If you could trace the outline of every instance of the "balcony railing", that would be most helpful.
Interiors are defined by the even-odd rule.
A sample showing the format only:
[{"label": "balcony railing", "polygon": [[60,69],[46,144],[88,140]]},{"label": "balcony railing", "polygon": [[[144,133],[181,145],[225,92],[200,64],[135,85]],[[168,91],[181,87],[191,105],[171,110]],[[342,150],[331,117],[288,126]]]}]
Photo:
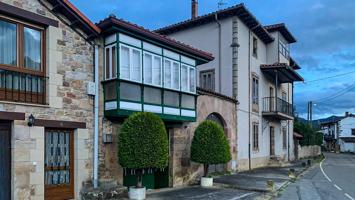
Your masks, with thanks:
[{"label": "balcony railing", "polygon": [[16,72],[5,70],[0,70],[0,101],[9,101],[25,103],[42,104],[46,104],[46,92],[47,78],[39,76]]},{"label": "balcony railing", "polygon": [[328,141],[329,140],[335,140],[336,138],[335,139],[335,134],[324,134],[324,140]]},{"label": "balcony railing", "polygon": [[281,113],[292,117],[293,115],[293,105],[284,100],[279,98],[271,97],[266,97],[264,98],[263,99],[263,112],[270,113]]}]

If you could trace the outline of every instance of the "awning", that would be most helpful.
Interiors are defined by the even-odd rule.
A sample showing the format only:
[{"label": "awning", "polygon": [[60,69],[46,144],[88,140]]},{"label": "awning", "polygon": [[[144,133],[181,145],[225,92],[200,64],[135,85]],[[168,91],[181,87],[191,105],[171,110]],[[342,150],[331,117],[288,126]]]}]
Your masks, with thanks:
[{"label": "awning", "polygon": [[300,134],[296,132],[293,132],[293,137],[297,139],[303,139],[303,135]]},{"label": "awning", "polygon": [[288,64],[284,63],[275,63],[273,64],[263,64],[260,66],[261,70],[269,76],[275,79],[277,74],[279,84],[280,83],[290,83],[298,81],[304,81],[304,79],[291,67]]}]

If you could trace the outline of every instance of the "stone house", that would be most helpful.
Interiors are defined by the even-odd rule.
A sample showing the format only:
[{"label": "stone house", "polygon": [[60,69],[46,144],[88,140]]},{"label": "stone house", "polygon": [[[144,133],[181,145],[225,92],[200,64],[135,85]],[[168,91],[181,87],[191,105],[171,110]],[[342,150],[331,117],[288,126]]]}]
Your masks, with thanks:
[{"label": "stone house", "polygon": [[9,0],[0,0],[0,7],[0,158],[0,200],[12,199],[16,200],[39,199],[70,199],[78,197],[83,181],[91,180],[92,168],[93,112],[93,98],[87,94],[86,85],[94,80],[93,64],[94,60],[93,37],[99,35],[99,29],[85,17],[67,1]]},{"label": "stone house", "polygon": [[0,155],[0,182],[0,199],[52,199],[80,199],[80,191],[84,183],[102,181],[114,181],[127,186],[134,184],[134,171],[120,168],[117,159],[117,151],[116,136],[124,119],[134,112],[144,111],[158,114],[164,121],[168,130],[170,155],[169,166],[164,171],[150,170],[145,175],[148,187],[153,188],[169,187],[186,184],[201,174],[202,168],[189,160],[189,150],[194,130],[200,122],[207,119],[214,120],[222,125],[230,142],[233,161],[226,165],[212,167],[212,171],[234,170],[237,155],[236,114],[235,109],[238,102],[233,98],[211,91],[197,88],[196,66],[207,63],[215,58],[212,55],[125,21],[110,17],[95,25],[67,0],[0,0]]},{"label": "stone house", "polygon": [[197,71],[198,86],[207,89],[235,98],[240,102],[237,108],[237,141],[238,147],[237,166],[238,170],[245,170],[270,165],[279,165],[294,159],[293,146],[293,82],[304,80],[296,71],[300,68],[290,55],[290,45],[297,41],[284,24],[276,24],[264,27],[251,12],[246,8],[244,4],[240,4],[214,12],[198,16],[198,0],[192,0],[192,18],[159,29],[155,31],[214,54],[215,59],[211,62],[198,66]]}]

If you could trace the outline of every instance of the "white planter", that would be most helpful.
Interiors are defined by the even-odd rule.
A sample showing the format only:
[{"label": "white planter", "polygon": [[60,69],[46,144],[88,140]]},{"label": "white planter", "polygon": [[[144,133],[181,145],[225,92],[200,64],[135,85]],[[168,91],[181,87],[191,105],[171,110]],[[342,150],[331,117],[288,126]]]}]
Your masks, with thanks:
[{"label": "white planter", "polygon": [[146,189],[145,187],[141,188],[131,187],[129,189],[128,196],[129,194],[129,199],[136,200],[142,200],[146,199]]},{"label": "white planter", "polygon": [[213,185],[213,178],[207,177],[201,177],[201,186],[204,187],[212,187]]}]

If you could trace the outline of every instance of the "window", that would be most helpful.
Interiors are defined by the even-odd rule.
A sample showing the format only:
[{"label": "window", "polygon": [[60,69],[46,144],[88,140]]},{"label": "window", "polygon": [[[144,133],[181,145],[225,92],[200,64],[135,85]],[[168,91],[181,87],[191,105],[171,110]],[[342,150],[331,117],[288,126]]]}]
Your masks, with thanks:
[{"label": "window", "polygon": [[142,62],[141,51],[138,49],[124,45],[120,44],[120,78],[136,82],[141,82],[142,80],[141,73],[142,75]]},{"label": "window", "polygon": [[180,64],[177,62],[173,61],[169,59],[164,59],[164,72],[165,70],[164,77],[164,85],[166,88],[178,90],[180,89]]},{"label": "window", "polygon": [[182,64],[181,67],[181,90],[187,92],[195,93],[196,91],[196,73],[195,68],[184,64]]},{"label": "window", "polygon": [[43,104],[46,102],[46,97],[45,93],[46,85],[44,58],[44,51],[43,46],[45,46],[45,33],[43,28],[30,25],[15,21],[0,18],[0,96],[0,100],[21,102]]},{"label": "window", "polygon": [[258,41],[256,37],[253,37],[253,52],[252,52],[254,57],[257,57],[258,45]]},{"label": "window", "polygon": [[182,94],[181,97],[181,106],[182,108],[195,109],[195,97],[191,95]]},{"label": "window", "polygon": [[253,76],[252,81],[252,103],[255,105],[259,105],[259,81],[257,77]]},{"label": "window", "polygon": [[284,43],[280,40],[279,41],[279,53],[288,59],[290,56],[290,52],[289,45]]},{"label": "window", "polygon": [[116,57],[117,57],[116,52],[116,45],[110,45],[112,46],[105,47],[105,78],[106,80],[113,79],[117,77],[117,76]]},{"label": "window", "polygon": [[190,92],[195,93],[196,91],[196,72],[195,68],[191,67],[190,66],[189,73],[189,79],[190,77],[189,86],[190,86],[189,90]]},{"label": "window", "polygon": [[286,128],[282,128],[283,140],[283,149],[286,149],[287,147],[287,129]]},{"label": "window", "polygon": [[162,104],[162,90],[160,89],[148,87],[144,87],[144,101],[145,103],[156,104]]},{"label": "window", "polygon": [[354,137],[355,135],[355,129],[351,129],[351,132]]},{"label": "window", "polygon": [[259,125],[257,123],[253,123],[253,150],[255,151],[259,150]]},{"label": "window", "polygon": [[179,104],[179,93],[175,92],[168,91],[164,91],[164,105],[166,106],[177,107],[181,106]]},{"label": "window", "polygon": [[213,69],[214,70],[210,70],[202,71],[200,73],[200,87],[204,89],[214,91],[215,89],[215,70]]},{"label": "window", "polygon": [[144,83],[153,85],[160,86],[162,85],[162,58],[159,56],[154,55],[146,52],[144,52],[144,61],[143,59],[144,65]]},{"label": "window", "polygon": [[141,88],[139,85],[123,82],[121,82],[120,85],[120,99],[125,100],[139,102],[141,101]]}]

